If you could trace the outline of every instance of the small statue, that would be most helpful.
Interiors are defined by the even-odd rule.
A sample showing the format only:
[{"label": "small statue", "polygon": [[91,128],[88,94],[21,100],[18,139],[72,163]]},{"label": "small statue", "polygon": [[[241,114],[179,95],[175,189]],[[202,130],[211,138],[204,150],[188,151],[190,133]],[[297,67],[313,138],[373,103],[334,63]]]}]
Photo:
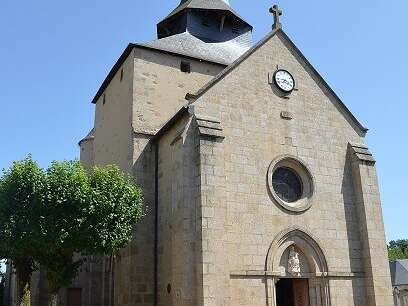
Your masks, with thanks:
[{"label": "small statue", "polygon": [[300,277],[301,276],[301,272],[300,265],[299,255],[295,250],[294,246],[293,245],[290,249],[289,255],[288,266],[288,273],[296,277]]}]

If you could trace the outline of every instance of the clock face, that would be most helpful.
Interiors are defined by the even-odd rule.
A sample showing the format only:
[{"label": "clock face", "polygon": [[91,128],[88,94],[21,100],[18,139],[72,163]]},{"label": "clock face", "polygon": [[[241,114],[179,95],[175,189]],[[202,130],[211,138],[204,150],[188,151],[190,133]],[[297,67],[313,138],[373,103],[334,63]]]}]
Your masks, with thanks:
[{"label": "clock face", "polygon": [[293,77],[288,71],[284,70],[278,70],[274,75],[274,81],[278,88],[287,93],[288,93],[292,92],[295,86],[295,81]]}]

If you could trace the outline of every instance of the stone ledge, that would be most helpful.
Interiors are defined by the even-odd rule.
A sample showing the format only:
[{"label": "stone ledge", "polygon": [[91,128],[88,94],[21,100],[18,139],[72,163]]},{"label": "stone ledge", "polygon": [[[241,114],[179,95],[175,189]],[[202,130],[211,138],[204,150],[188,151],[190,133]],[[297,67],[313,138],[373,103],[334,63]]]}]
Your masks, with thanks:
[{"label": "stone ledge", "polygon": [[133,137],[144,138],[150,138],[154,137],[157,132],[158,131],[154,131],[150,130],[151,131],[141,130],[133,129]]},{"label": "stone ledge", "polygon": [[[365,275],[364,272],[352,272],[334,271],[329,272],[321,273],[306,273],[302,274],[299,278],[320,278],[324,277],[331,278],[364,278]],[[234,271],[230,272],[230,277],[235,277],[235,278],[239,277],[243,278],[248,277],[286,277],[285,274],[279,271],[266,271],[246,270],[241,271]]]},{"label": "stone ledge", "polygon": [[368,149],[368,147],[363,144],[361,144],[349,143],[351,150],[352,153],[358,160],[369,163],[369,164],[373,164],[376,162],[372,154]]},{"label": "stone ledge", "polygon": [[294,117],[292,113],[288,111],[282,111],[280,115],[282,119],[287,120],[292,120]]},{"label": "stone ledge", "polygon": [[200,136],[203,136],[207,138],[217,139],[221,139],[225,138],[223,134],[223,130],[221,124],[221,122],[211,119],[206,118],[202,118],[196,117],[196,121],[197,123]]},{"label": "stone ledge", "polygon": [[327,273],[327,277],[332,278],[363,278],[365,277],[365,273],[363,272],[340,272],[332,271],[334,272],[329,272]]}]

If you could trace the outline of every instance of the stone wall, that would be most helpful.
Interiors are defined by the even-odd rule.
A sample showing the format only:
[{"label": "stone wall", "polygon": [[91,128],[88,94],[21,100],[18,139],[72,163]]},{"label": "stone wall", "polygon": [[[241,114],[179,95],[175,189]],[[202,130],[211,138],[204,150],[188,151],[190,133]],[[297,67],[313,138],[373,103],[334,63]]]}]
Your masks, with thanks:
[{"label": "stone wall", "polygon": [[[265,284],[262,277],[252,276],[231,277],[231,271],[261,271],[265,271],[265,261],[270,245],[278,233],[290,227],[303,229],[317,237],[320,246],[326,255],[327,265],[333,276],[330,280],[331,306],[364,305],[392,305],[391,291],[383,281],[388,273],[385,268],[386,257],[383,251],[385,247],[384,231],[382,225],[375,229],[375,245],[370,246],[371,255],[378,265],[378,270],[372,272],[373,283],[382,282],[377,289],[382,292],[375,304],[369,302],[367,295],[369,291],[362,273],[367,273],[364,263],[363,241],[368,238],[361,235],[358,215],[359,211],[348,152],[348,143],[353,142],[362,143],[364,134],[310,68],[282,35],[278,33],[222,79],[194,103],[196,116],[214,117],[222,123],[225,140],[221,143],[210,143],[202,140],[200,145],[203,245],[203,258],[202,265],[204,285],[203,299],[199,305],[265,305]],[[281,155],[290,155],[304,161],[314,178],[315,188],[311,209],[302,213],[288,212],[277,204],[268,192],[267,173],[270,163]],[[268,75],[273,74],[277,67],[289,70],[296,78],[297,88],[289,97],[282,96],[274,85],[268,84]],[[376,197],[375,202],[376,209],[370,212],[371,223],[382,221],[379,201]],[[282,111],[291,113],[294,119],[282,118]],[[371,188],[377,188],[377,183],[367,182]]]},{"label": "stone wall", "polygon": [[[98,263],[86,264],[71,286],[81,288],[83,305],[110,305],[113,301],[119,305],[151,305],[153,301],[154,263],[154,180],[155,154],[150,138],[186,101],[184,97],[188,91],[197,89],[206,81],[221,71],[224,66],[218,64],[204,63],[199,61],[143,49],[134,49],[118,70],[96,103],[95,108],[95,123],[93,131],[80,143],[81,161],[87,169],[94,165],[116,164],[125,172],[133,175],[137,184],[143,188],[146,215],[135,228],[135,239],[116,257],[99,258]],[[191,65],[191,73],[180,72],[181,60]],[[39,275],[35,278],[34,285],[39,288],[40,279]],[[63,289],[61,299],[66,301],[66,293]],[[35,290],[35,297],[41,294]]]},{"label": "stone wall", "polygon": [[[213,64],[196,60],[188,59],[182,57],[149,50],[139,49],[135,49],[133,93],[133,116],[132,122],[135,131],[141,133],[154,133],[165,123],[179,110],[181,106],[186,104],[185,96],[187,92],[191,92],[197,90],[213,77],[219,73],[225,66],[217,64]],[[190,64],[191,69],[191,73],[185,73],[180,70],[180,66],[182,61]]]},{"label": "stone wall", "polygon": [[[130,54],[103,93],[95,105],[94,142],[93,140],[94,162],[96,165],[117,164],[125,173],[131,173],[133,152],[132,151],[132,115],[131,111],[133,100],[133,75],[134,71],[133,62],[133,52]],[[123,78],[121,76],[123,69]]]},{"label": "stone wall", "polygon": [[[73,285],[84,287],[83,305],[98,305],[98,295],[103,306],[150,306],[154,304],[155,254],[157,249],[158,305],[191,305],[204,306],[235,305],[272,306],[274,281],[279,277],[270,270],[268,258],[274,239],[282,232],[292,228],[306,233],[321,249],[327,270],[322,284],[314,280],[309,292],[314,301],[311,306],[325,305],[338,306],[392,306],[392,298],[385,252],[385,238],[374,162],[363,162],[350,147],[350,143],[363,144],[364,132],[283,35],[278,33],[218,82],[193,104],[190,115],[186,115],[159,139],[152,137],[185,103],[185,94],[196,90],[222,70],[223,66],[144,49],[133,50],[96,104],[94,140],[83,143],[81,157],[85,164],[117,164],[124,171],[133,175],[137,184],[143,189],[146,215],[135,227],[133,241],[114,258],[105,258],[95,271],[89,266]],[[282,156],[289,156],[301,160],[311,173],[315,187],[309,210],[300,212],[287,211],[276,202],[268,187],[268,169],[272,162]],[[277,67],[289,70],[296,78],[296,90],[289,96],[284,96],[269,80]],[[191,73],[180,72],[181,60],[191,63]],[[155,177],[158,170],[158,211],[155,206],[156,193]],[[90,275],[91,270],[98,273],[99,283],[96,287]],[[82,283],[82,278],[91,281],[91,285]],[[155,236],[156,221],[159,230]],[[329,289],[322,289],[327,282]],[[207,132],[214,128],[213,134]]]},{"label": "stone wall", "polygon": [[[102,304],[108,306],[114,301],[119,306],[136,305],[152,305],[154,289],[154,217],[155,213],[154,194],[155,148],[151,140],[152,135],[187,101],[183,98],[187,92],[198,88],[221,70],[225,66],[207,63],[154,51],[136,48],[130,54],[96,103],[94,136],[93,140],[88,138],[81,142],[81,161],[88,167],[94,164],[116,164],[124,171],[133,175],[137,184],[143,189],[146,215],[135,228],[133,241],[114,258],[105,258],[99,266],[101,290],[96,290],[90,295],[101,295]],[[181,61],[189,62],[191,69],[191,74],[180,71]],[[91,275],[87,271],[78,277],[87,279]],[[83,302],[88,305],[87,299]],[[85,292],[85,297],[90,294]]]},{"label": "stone wall", "polygon": [[79,143],[80,149],[80,158],[81,164],[87,169],[91,169],[94,164],[94,143],[93,145],[94,140],[93,129],[90,134]]},{"label": "stone wall", "polygon": [[[120,306],[143,305],[152,305],[154,298],[154,270],[155,230],[154,226],[155,222],[155,147],[151,140],[152,136],[182,105],[186,104],[185,95],[187,91],[196,89],[220,71],[223,66],[198,61],[147,50],[135,49],[134,60],[132,94],[133,101],[130,113],[132,117],[132,131],[128,131],[132,136],[132,147],[131,172],[135,178],[136,183],[143,189],[146,215],[135,228],[134,239],[129,246],[122,251],[115,261],[114,292],[116,304]],[[191,74],[180,71],[181,61],[188,61],[191,66]]]},{"label": "stone wall", "polygon": [[159,290],[159,305],[167,306],[174,305],[196,305],[198,284],[196,264],[200,249],[200,227],[196,225],[197,217],[199,191],[198,144],[194,136],[196,129],[191,126],[191,118],[186,117],[161,138],[159,144],[158,184],[159,188],[159,204],[158,219],[159,223],[158,242],[159,256],[158,260]]}]

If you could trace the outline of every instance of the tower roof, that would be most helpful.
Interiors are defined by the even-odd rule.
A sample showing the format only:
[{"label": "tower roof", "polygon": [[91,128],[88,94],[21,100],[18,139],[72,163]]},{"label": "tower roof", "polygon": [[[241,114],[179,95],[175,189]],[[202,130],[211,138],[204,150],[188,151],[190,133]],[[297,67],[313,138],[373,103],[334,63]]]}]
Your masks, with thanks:
[{"label": "tower roof", "polygon": [[228,0],[182,0],[178,6],[170,14],[157,24],[157,31],[158,39],[144,44],[151,48],[167,51],[218,63],[229,65],[251,47],[252,43],[252,27],[231,8]]},{"label": "tower roof", "polygon": [[249,49],[249,48],[230,41],[222,42],[205,41],[187,32],[182,33],[170,36],[142,44],[144,46],[151,48],[187,56],[224,65],[228,65],[233,62]]},{"label": "tower roof", "polygon": [[162,20],[159,24],[168,20],[182,12],[188,9],[192,9],[211,10],[225,11],[230,13],[245,23],[250,26],[235,10],[233,10],[229,3],[229,0],[182,0],[177,8],[176,8],[166,17]]}]

